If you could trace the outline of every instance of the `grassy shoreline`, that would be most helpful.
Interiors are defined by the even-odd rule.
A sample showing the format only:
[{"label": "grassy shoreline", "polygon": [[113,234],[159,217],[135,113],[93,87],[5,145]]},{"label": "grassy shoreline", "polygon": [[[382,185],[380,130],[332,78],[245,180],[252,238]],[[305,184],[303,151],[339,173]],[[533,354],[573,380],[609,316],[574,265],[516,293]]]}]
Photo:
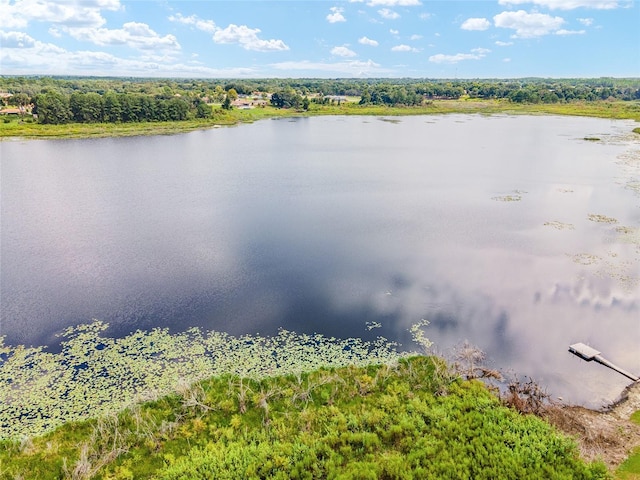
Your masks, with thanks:
[{"label": "grassy shoreline", "polygon": [[392,363],[356,367],[322,368],[308,372],[256,379],[228,375],[180,386],[174,394],[133,406],[117,414],[77,423],[68,423],[42,437],[0,443],[0,478],[155,479],[167,480],[220,478],[335,478],[354,479],[521,478],[544,479],[549,478],[610,479],[604,463],[580,460],[575,442],[540,419],[503,406],[482,382],[451,376],[438,358],[419,356]]},{"label": "grassy shoreline", "polygon": [[[270,107],[247,110],[237,110],[223,111],[215,108],[213,118],[168,122],[113,123],[71,123],[60,125],[51,125],[14,121],[7,123],[0,123],[0,141],[15,139],[64,139],[118,137],[174,134],[253,122],[263,119],[317,116],[328,115],[362,115],[385,116],[426,115],[458,113],[472,114],[555,115],[582,116],[615,119],[628,119],[640,122],[640,102],[607,101],[595,102],[581,102],[561,104],[517,104],[506,101],[450,100],[437,100],[423,106],[414,107],[361,106],[355,103],[347,103],[340,105],[312,105],[308,111],[277,109]],[[633,130],[639,134],[640,127]]]}]

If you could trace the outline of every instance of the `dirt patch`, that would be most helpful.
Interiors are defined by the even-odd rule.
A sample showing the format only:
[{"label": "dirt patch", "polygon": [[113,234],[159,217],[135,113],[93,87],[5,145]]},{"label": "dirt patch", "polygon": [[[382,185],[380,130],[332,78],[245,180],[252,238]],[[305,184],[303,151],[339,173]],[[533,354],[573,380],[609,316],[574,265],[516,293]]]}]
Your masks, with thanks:
[{"label": "dirt patch", "polygon": [[544,410],[542,416],[562,431],[574,437],[578,443],[583,457],[589,460],[603,460],[612,471],[619,466],[630,454],[635,447],[640,446],[640,425],[633,423],[630,419],[631,414],[640,409],[640,382],[636,382],[625,389],[619,400],[612,405],[600,411],[592,410],[577,406],[553,405]]}]

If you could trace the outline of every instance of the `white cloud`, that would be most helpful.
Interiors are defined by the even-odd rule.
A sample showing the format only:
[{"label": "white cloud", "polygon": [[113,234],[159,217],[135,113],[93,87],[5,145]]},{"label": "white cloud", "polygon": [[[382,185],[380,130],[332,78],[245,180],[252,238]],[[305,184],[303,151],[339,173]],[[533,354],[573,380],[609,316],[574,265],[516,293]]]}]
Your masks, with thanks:
[{"label": "white cloud", "polygon": [[506,63],[507,63],[511,62],[511,58],[503,58],[503,60],[502,61]]},{"label": "white cloud", "polygon": [[482,48],[471,49],[471,53],[460,53],[453,55],[439,54],[433,55],[429,57],[429,61],[435,63],[444,63],[453,64],[457,63],[461,61],[470,60],[479,60],[485,57],[490,50]]},{"label": "white cloud", "polygon": [[381,6],[388,6],[392,7],[399,6],[420,6],[421,4],[420,0],[368,0],[367,5],[372,7]]},{"label": "white cloud", "polygon": [[349,60],[351,61],[345,61],[333,63],[302,61],[297,62],[291,61],[276,63],[270,66],[276,69],[283,71],[298,72],[302,71],[309,72],[312,76],[318,72],[323,72],[327,75],[342,75],[356,77],[379,75],[386,72],[376,63],[371,60],[365,61]]},{"label": "white cloud", "polygon": [[199,30],[209,33],[213,34],[217,29],[215,23],[211,20],[206,20],[198,18],[196,15],[193,15],[186,17],[179,13],[175,14],[168,17],[170,21],[186,25],[192,26]]},{"label": "white cloud", "polygon": [[399,33],[399,31],[395,29],[390,29],[389,32],[393,35],[398,35]]},{"label": "white cloud", "polygon": [[376,40],[370,39],[365,36],[364,36],[359,39],[358,38],[358,43],[365,45],[373,46],[375,47],[379,45],[379,44]]},{"label": "white cloud", "polygon": [[1,0],[0,5],[0,14],[3,28],[26,28],[31,21],[52,23],[60,26],[75,27],[100,27],[107,22],[101,14],[102,10],[116,11],[121,8],[119,0],[58,0],[54,1],[40,0],[16,0],[13,4],[6,0]]},{"label": "white cloud", "polygon": [[54,75],[95,75],[99,76],[114,75],[146,77],[216,77],[223,78],[258,77],[260,72],[246,68],[224,69],[214,69],[200,65],[189,65],[177,63],[173,57],[152,54],[133,59],[123,59],[105,52],[91,51],[83,51],[71,52],[52,44],[39,41],[22,32],[8,32],[0,31],[0,40],[3,46],[0,50],[0,60],[5,74],[14,75],[32,74],[36,70],[39,74]]},{"label": "white cloud", "polygon": [[420,51],[419,50],[408,45],[402,44],[398,45],[391,48],[391,51],[396,52],[412,52],[416,53]]},{"label": "white cloud", "polygon": [[333,13],[326,15],[326,20],[330,23],[345,22],[347,19],[343,16],[344,8],[338,7],[331,7],[330,10]]},{"label": "white cloud", "polygon": [[225,44],[238,44],[247,50],[267,52],[265,51],[280,51],[289,50],[289,47],[281,40],[263,40],[257,37],[261,30],[259,29],[252,29],[244,25],[239,26],[231,23],[227,28],[217,30],[213,36],[214,43]]},{"label": "white cloud", "polygon": [[346,57],[353,57],[358,55],[356,53],[345,46],[336,46],[331,50],[331,54],[335,56]]},{"label": "white cloud", "polygon": [[64,27],[63,30],[77,40],[87,41],[100,46],[120,46],[120,45],[142,50],[179,50],[180,46],[175,36],[169,35],[161,36],[150,28],[147,24],[136,22],[129,22],[124,24],[121,29],[116,29],[81,27]]},{"label": "white cloud", "polygon": [[522,9],[517,11],[506,11],[494,16],[494,23],[496,27],[507,28],[515,30],[514,38],[531,38],[550,34],[558,30],[566,22],[560,17],[553,17],[547,14],[533,13],[528,13]]},{"label": "white cloud", "polygon": [[496,41],[495,44],[499,46],[508,46],[513,45],[513,42]]},{"label": "white cloud", "polygon": [[476,31],[482,31],[486,30],[491,27],[491,23],[485,18],[470,18],[462,22],[461,29],[465,30]]},{"label": "white cloud", "polygon": [[10,31],[11,32],[0,31],[0,41],[2,45],[3,49],[8,48],[31,48],[36,45],[36,41],[32,37],[27,34],[22,32]]},{"label": "white cloud", "polygon": [[420,19],[425,20],[429,19],[431,16],[431,14],[426,12],[424,12],[419,15],[419,17]]},{"label": "white cloud", "polygon": [[17,10],[13,4],[10,4],[5,0],[0,2],[0,18],[2,18],[2,27],[9,29],[22,29],[27,27],[28,23],[28,19],[21,15]]},{"label": "white cloud", "polygon": [[418,34],[413,34],[415,35],[411,35],[410,40],[414,41],[419,40],[422,38],[423,38],[423,36]]},{"label": "white cloud", "polygon": [[387,8],[383,8],[383,9],[378,10],[378,14],[383,18],[389,20],[394,20],[400,18],[400,14],[394,11]]},{"label": "white cloud", "polygon": [[435,63],[447,63],[454,64],[464,60],[476,60],[481,58],[480,56],[472,54],[465,54],[459,53],[454,55],[437,54],[429,57],[429,61]]},{"label": "white cloud", "polygon": [[556,35],[564,35],[562,36],[571,35],[577,35],[584,34],[587,32],[584,30],[572,30],[560,29],[555,32]]},{"label": "white cloud", "polygon": [[587,27],[592,25],[594,21],[594,19],[592,18],[578,18],[578,20],[582,25],[587,26]]},{"label": "white cloud", "polygon": [[620,7],[620,0],[499,0],[499,5],[509,5],[532,4],[539,6],[548,8],[552,10],[570,10],[578,8],[607,9],[612,9]]}]

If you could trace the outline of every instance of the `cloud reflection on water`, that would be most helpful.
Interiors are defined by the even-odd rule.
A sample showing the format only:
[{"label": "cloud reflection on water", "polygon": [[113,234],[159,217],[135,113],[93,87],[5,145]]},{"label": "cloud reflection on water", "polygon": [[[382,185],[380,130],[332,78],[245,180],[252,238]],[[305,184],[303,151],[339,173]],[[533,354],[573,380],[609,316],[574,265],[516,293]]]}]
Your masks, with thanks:
[{"label": "cloud reflection on water", "polygon": [[[267,121],[241,127],[167,137],[2,144],[2,332],[10,341],[55,343],[54,334],[66,326],[98,318],[113,324],[109,334],[123,335],[136,328],[169,327],[176,331],[196,325],[237,334],[256,332],[272,335],[279,328],[331,336],[386,337],[412,349],[408,327],[424,318],[432,322],[424,331],[442,353],[466,339],[486,351],[491,365],[534,377],[566,400],[594,404],[613,399],[626,383],[603,368],[577,360],[567,352],[568,344],[580,341],[592,344],[629,371],[640,370],[639,284],[623,280],[639,278],[640,252],[636,244],[621,241],[615,226],[640,227],[639,196],[619,179],[624,173],[616,159],[629,144],[582,142],[585,132],[618,132],[628,127],[627,123],[583,118],[537,117],[481,117],[452,115],[427,122],[421,117],[404,117],[399,124],[355,118],[314,118],[283,122]],[[616,217],[617,225],[596,224],[588,219],[591,213]],[[496,202],[492,198],[516,192],[518,202]],[[575,227],[561,230],[544,225],[553,221]],[[368,330],[367,322],[382,325]]]}]

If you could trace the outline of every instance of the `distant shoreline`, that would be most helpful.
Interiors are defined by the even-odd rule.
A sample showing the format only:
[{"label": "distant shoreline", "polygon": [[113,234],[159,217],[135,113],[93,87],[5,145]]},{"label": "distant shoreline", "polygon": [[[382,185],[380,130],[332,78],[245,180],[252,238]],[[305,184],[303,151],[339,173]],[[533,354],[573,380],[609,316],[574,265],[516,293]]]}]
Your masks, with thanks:
[{"label": "distant shoreline", "polygon": [[[227,112],[224,116],[213,119],[199,119],[163,122],[99,123],[70,123],[53,125],[16,121],[0,124],[0,141],[30,139],[70,139],[118,137],[177,134],[223,126],[232,126],[244,123],[249,123],[268,118],[282,118],[336,115],[351,115],[394,116],[443,114],[454,113],[477,114],[512,114],[585,116],[590,117],[640,121],[640,106],[637,102],[621,101],[606,101],[545,104],[518,104],[506,101],[484,100],[435,100],[426,105],[414,107],[362,106],[355,103],[345,103],[341,105],[312,105],[309,110],[281,109],[270,107],[247,109],[234,109]],[[640,135],[640,126],[632,130]]]}]

